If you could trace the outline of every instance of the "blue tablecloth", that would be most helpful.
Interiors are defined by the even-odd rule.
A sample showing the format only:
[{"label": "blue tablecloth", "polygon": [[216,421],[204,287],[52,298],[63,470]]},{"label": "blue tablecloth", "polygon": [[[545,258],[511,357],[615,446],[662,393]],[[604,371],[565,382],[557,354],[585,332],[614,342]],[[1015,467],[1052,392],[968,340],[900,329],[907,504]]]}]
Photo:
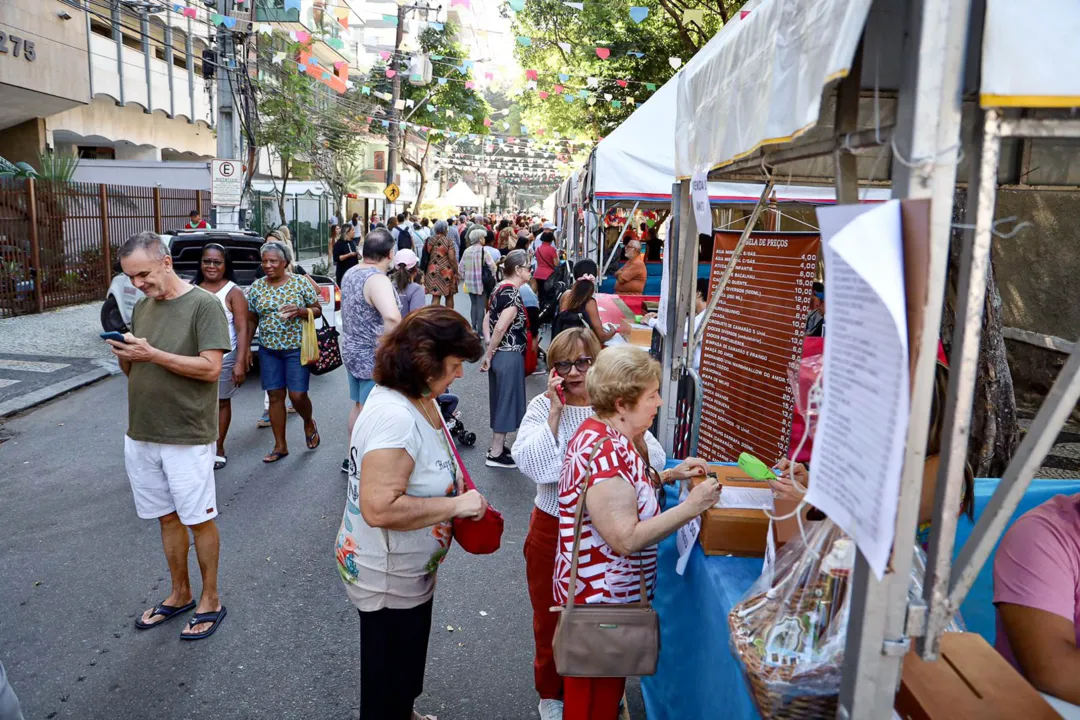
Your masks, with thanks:
[{"label": "blue tablecloth", "polygon": [[[722,717],[737,720],[758,718],[743,679],[740,666],[731,652],[728,639],[727,615],[761,572],[762,560],[752,558],[708,557],[695,545],[684,576],[675,574],[677,551],[673,536],[660,543],[658,577],[654,603],[661,620],[661,655],[657,675],[642,679],[642,690],[649,720],[686,720],[692,718]],[[992,556],[978,577],[961,610],[969,631],[978,633],[993,644],[995,623],[992,602]],[[1023,498],[1013,519],[1055,495],[1080,493],[1080,481],[1034,480]],[[995,479],[978,479],[975,486],[975,518],[982,512],[999,481]],[[957,553],[972,531],[973,524],[962,517],[958,530],[956,547]],[[669,506],[678,500],[669,491]]]}]

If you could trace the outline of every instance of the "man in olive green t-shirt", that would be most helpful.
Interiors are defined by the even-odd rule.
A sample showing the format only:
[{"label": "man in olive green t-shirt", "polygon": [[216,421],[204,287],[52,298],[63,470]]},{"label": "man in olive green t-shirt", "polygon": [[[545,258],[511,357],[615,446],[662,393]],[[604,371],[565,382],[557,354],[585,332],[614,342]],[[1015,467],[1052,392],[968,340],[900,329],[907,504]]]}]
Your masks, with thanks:
[{"label": "man in olive green t-shirt", "polygon": [[[213,465],[217,435],[217,390],[223,355],[231,349],[230,333],[221,303],[215,296],[181,279],[174,271],[166,245],[156,233],[146,232],[130,237],[118,251],[123,271],[146,297],[138,301],[132,313],[132,329],[123,342],[108,340],[128,380],[129,425],[125,440],[125,464],[139,518],[158,518],[171,577],[172,592],[161,603],[145,611],[135,625],[145,630],[192,609],[197,610],[181,633],[181,639],[199,640],[213,633],[227,614],[217,592],[219,538],[214,518],[218,515]],[[188,575],[188,527],[192,532],[202,577],[202,594],[195,604]]]}]

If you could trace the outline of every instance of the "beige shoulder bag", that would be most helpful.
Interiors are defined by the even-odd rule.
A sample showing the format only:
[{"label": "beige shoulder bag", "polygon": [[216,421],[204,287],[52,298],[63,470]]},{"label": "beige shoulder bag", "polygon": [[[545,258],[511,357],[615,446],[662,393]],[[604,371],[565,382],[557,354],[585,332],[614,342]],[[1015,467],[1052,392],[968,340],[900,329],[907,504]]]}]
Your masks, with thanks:
[{"label": "beige shoulder bag", "polygon": [[605,438],[594,445],[580,493],[576,510],[574,540],[567,603],[561,608],[553,643],[555,665],[560,675],[571,677],[620,677],[653,675],[656,671],[660,647],[659,620],[649,601],[643,568],[639,566],[641,602],[625,604],[575,604],[578,575],[579,550],[585,503],[593,462]]}]

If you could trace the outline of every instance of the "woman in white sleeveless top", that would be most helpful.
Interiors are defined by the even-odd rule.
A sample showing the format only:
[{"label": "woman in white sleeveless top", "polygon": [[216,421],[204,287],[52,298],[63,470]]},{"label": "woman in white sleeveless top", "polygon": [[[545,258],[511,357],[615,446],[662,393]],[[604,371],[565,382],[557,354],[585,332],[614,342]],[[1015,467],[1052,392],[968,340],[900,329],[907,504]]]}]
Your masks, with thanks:
[{"label": "woman in white sleeveless top", "polygon": [[205,246],[195,280],[197,286],[215,295],[221,304],[229,326],[232,350],[224,356],[219,381],[219,428],[214,469],[219,470],[226,466],[227,460],[224,444],[231,420],[231,398],[239,386],[244,382],[249,361],[250,346],[239,340],[247,337],[248,327],[247,301],[243,291],[235,284],[232,266],[227,252],[221,244],[212,243]]}]

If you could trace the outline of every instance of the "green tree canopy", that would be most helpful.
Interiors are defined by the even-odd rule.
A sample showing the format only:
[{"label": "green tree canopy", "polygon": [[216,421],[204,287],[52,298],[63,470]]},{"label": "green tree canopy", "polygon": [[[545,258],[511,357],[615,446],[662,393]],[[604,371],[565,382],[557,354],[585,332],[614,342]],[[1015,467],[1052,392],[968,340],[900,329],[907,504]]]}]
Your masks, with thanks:
[{"label": "green tree canopy", "polygon": [[[525,92],[521,98],[527,125],[533,133],[542,128],[548,136],[556,132],[576,139],[595,139],[611,132],[676,72],[668,58],[688,61],[722,26],[746,0],[720,0],[703,4],[673,0],[636,0],[636,6],[649,9],[647,17],[639,24],[630,17],[628,5],[586,0],[580,11],[559,0],[526,0],[523,10],[517,13],[513,25],[515,35],[530,38],[530,45],[518,44],[515,51],[522,68],[537,71],[537,88]],[[596,53],[598,47],[611,53],[604,60]],[[688,9],[692,12],[689,20],[683,15]]]},{"label": "green tree canopy", "polygon": [[[484,135],[490,132],[484,121],[491,116],[491,107],[477,89],[465,85],[473,80],[472,69],[465,66],[464,73],[457,68],[469,55],[461,45],[452,39],[456,34],[456,26],[448,22],[441,31],[429,26],[423,30],[418,39],[421,53],[430,56],[433,66],[432,81],[426,85],[414,85],[408,78],[409,63],[406,57],[391,57],[388,63],[377,63],[369,74],[370,83],[374,90],[388,95],[392,93],[392,79],[385,77],[388,65],[400,74],[400,96],[408,105],[398,116],[415,127],[406,130],[420,133],[424,140],[424,148],[410,148],[403,133],[399,137],[402,162],[417,170],[421,179],[417,205],[422,200],[428,177],[428,161],[432,146],[438,148],[451,137],[451,133]],[[387,135],[381,119],[371,122],[372,133]],[[390,103],[383,102],[384,112]],[[445,78],[445,82],[439,82],[438,77]]]}]

